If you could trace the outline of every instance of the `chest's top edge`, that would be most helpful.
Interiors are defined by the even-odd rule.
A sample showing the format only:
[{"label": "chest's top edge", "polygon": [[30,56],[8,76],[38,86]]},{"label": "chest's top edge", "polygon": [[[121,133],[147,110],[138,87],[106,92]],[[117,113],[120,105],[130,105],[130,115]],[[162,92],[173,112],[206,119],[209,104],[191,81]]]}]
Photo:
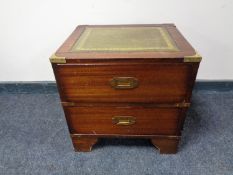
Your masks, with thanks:
[{"label": "chest's top edge", "polygon": [[[182,35],[178,30],[174,24],[152,24],[134,25],[82,25],[77,27],[74,31],[57,51],[54,56],[51,57],[51,62],[57,62],[54,60],[60,60],[60,62],[66,60],[77,59],[75,60],[92,59],[106,60],[117,59],[163,59],[161,58],[170,59],[184,59],[184,62],[200,62],[200,57],[188,42]],[[143,42],[139,43],[137,42],[132,45],[145,46],[149,50],[141,50],[136,48],[135,50],[127,50],[129,47],[126,45],[131,42],[122,43],[112,44],[112,46],[119,46],[125,51],[119,51],[119,48],[117,51],[111,50],[99,51],[97,47],[97,49],[89,50],[85,50],[85,47],[79,45],[79,52],[75,51],[74,46],[77,45],[77,41],[82,37],[82,33],[89,30],[89,33],[93,28],[97,28],[97,35],[93,36],[95,43],[91,42],[90,41],[89,46],[95,46],[100,44],[98,39],[99,35],[105,36],[109,33],[110,38],[116,32],[124,37],[133,33],[137,35],[141,33],[142,34],[141,38],[147,38]],[[163,49],[159,50],[150,50],[147,43],[150,39],[150,35],[144,34],[147,32],[153,35],[157,32],[161,33],[161,29],[165,29],[165,33],[163,33],[166,39],[164,44],[169,47],[170,50]],[[152,41],[151,46],[155,46],[157,41],[155,37],[154,41]],[[149,29],[146,32],[144,31],[145,27],[153,27]],[[103,42],[104,46],[109,46],[108,41],[107,42]],[[118,28],[124,29],[123,33],[119,32]],[[133,37],[128,39],[130,40],[135,38],[134,34]],[[104,30],[107,28],[113,31],[108,30]],[[158,31],[151,31],[155,29]],[[131,29],[137,29],[132,31]],[[123,47],[124,43],[126,47]],[[84,38],[85,41],[85,35]]]},{"label": "chest's top edge", "polygon": [[110,27],[175,27],[177,26],[173,23],[162,23],[160,24],[116,24],[100,25],[87,25],[89,24],[83,25],[78,25],[76,28],[76,30],[80,28],[91,27],[107,27],[105,28]]},{"label": "chest's top edge", "polygon": [[106,57],[102,56],[100,57],[84,58],[80,58],[70,55],[67,58],[67,54],[56,53],[51,56],[50,58],[50,62],[53,63],[58,63],[62,64],[76,62],[81,62],[86,60],[93,61],[135,61],[137,60],[146,62],[145,61],[168,62],[187,62],[185,63],[192,62],[197,62],[195,63],[201,62],[202,58],[201,55],[196,52],[193,52],[189,54],[184,56],[180,55],[181,56],[177,55],[177,56],[172,55],[169,57],[163,57],[162,55],[157,57],[153,57],[149,55],[148,54],[146,58],[145,55],[136,55],[133,57],[120,57],[119,54],[116,58],[112,55],[111,57]]}]

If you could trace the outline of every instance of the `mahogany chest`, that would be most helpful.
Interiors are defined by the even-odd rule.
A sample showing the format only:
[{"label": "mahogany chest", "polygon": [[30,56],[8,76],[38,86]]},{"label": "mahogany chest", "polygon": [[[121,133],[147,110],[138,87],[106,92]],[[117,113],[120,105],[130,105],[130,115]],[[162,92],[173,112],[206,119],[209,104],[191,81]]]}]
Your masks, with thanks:
[{"label": "mahogany chest", "polygon": [[190,105],[190,100],[198,69],[201,58],[176,28],[175,24],[160,24],[158,25],[86,25],[78,26],[74,31],[50,59],[53,69],[66,119],[73,144],[76,151],[90,151],[93,145],[102,137],[118,137],[143,138],[150,139],[153,145],[159,149],[160,153],[176,153],[181,134],[186,112]]}]

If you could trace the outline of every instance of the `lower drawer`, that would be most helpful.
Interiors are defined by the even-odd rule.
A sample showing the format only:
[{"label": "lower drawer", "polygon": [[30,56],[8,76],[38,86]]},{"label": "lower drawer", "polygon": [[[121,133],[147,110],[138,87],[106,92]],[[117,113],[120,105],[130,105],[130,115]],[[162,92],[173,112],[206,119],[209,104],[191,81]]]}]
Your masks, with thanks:
[{"label": "lower drawer", "polygon": [[114,134],[123,135],[177,135],[179,132],[179,125],[183,109],[181,108],[168,108],[136,107],[95,107],[92,106],[88,107],[69,107],[65,106],[64,109],[66,116],[67,121],[71,134],[103,134],[110,135]]}]

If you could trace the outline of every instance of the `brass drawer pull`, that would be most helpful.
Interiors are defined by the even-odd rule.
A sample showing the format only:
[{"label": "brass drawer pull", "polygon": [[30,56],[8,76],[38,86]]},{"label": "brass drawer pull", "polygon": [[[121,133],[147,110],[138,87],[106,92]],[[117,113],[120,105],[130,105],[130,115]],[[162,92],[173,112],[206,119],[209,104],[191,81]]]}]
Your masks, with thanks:
[{"label": "brass drawer pull", "polygon": [[139,80],[133,77],[114,77],[110,82],[111,86],[116,89],[132,89],[137,87],[139,83],[138,81]]},{"label": "brass drawer pull", "polygon": [[117,125],[131,125],[135,124],[136,120],[134,117],[130,116],[116,116],[112,118],[113,123]]}]

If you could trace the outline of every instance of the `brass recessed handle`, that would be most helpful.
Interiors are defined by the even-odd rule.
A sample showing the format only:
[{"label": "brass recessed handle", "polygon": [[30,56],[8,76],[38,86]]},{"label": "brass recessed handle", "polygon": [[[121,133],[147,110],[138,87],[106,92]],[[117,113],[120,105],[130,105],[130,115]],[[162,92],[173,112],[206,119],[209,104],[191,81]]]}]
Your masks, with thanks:
[{"label": "brass recessed handle", "polygon": [[139,83],[138,79],[134,77],[114,77],[114,78],[110,80],[110,85],[115,89],[132,89],[138,87]]},{"label": "brass recessed handle", "polygon": [[135,117],[129,116],[116,116],[112,118],[113,123],[117,125],[131,125],[135,124],[136,120]]}]

